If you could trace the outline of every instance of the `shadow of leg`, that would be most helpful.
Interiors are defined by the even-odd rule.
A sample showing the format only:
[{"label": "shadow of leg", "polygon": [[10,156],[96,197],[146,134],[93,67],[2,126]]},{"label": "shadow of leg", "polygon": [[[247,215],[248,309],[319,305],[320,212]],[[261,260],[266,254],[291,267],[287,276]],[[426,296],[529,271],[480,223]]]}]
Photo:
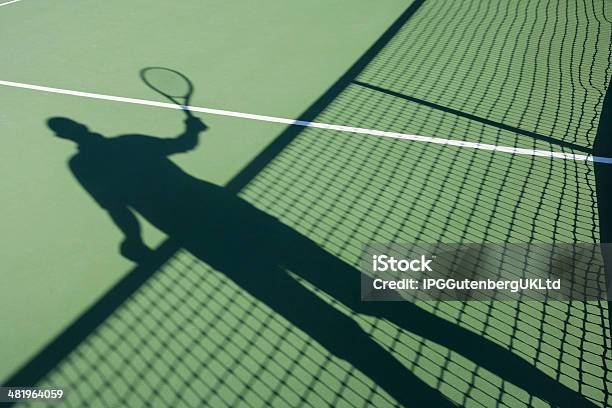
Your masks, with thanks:
[{"label": "shadow of leg", "polygon": [[595,407],[597,406],[581,395],[556,381],[517,355],[495,343],[486,339],[479,335],[428,312],[409,302],[362,302],[360,298],[360,278],[361,272],[325,251],[312,241],[294,232],[292,237],[286,236],[282,242],[290,242],[283,256],[283,266],[295,273],[358,313],[385,319],[406,330],[442,345],[460,354],[504,379],[522,388],[531,394],[561,407]]},{"label": "shadow of leg", "polygon": [[437,391],[426,384],[413,374],[387,351],[380,346],[363,331],[356,322],[331,306],[294,280],[284,271],[274,268],[252,267],[249,271],[224,271],[230,279],[281,315],[298,328],[314,339],[334,355],[348,362],[371,379],[404,406],[422,407],[426,406],[447,407],[455,406]]}]

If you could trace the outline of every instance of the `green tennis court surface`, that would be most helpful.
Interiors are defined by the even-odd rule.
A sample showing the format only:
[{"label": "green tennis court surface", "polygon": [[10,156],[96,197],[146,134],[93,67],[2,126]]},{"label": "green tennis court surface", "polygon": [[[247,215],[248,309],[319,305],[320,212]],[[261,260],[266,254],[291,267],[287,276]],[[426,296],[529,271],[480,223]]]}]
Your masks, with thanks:
[{"label": "green tennis court surface", "polygon": [[[122,233],[73,176],[65,163],[77,151],[72,143],[54,137],[45,122],[56,115],[73,119],[108,137],[133,133],[171,138],[183,131],[181,111],[91,97],[99,94],[165,103],[138,78],[138,72],[148,66],[163,66],[182,71],[196,86],[191,106],[235,111],[238,117],[196,112],[209,127],[195,150],[172,158],[188,174],[221,185],[316,243],[337,260],[356,267],[363,246],[371,242],[610,242],[609,164],[591,158],[612,156],[608,143],[611,97],[606,97],[611,77],[612,11],[607,1],[414,1],[261,2],[55,1],[24,0],[0,7],[0,82],[0,119],[3,207],[1,376],[4,384],[65,387],[68,396],[60,406],[409,406],[401,387],[412,393],[415,406],[526,407],[604,407],[610,405],[610,326],[607,302],[431,302],[392,304],[407,317],[402,325],[366,306],[353,304],[343,294],[289,269],[288,276],[312,296],[314,326],[293,324],[291,311],[276,307],[193,254],[141,218],[145,242],[157,250],[137,265],[119,255]],[[332,125],[328,128],[283,125],[277,118]],[[32,89],[32,85],[90,94],[79,96]],[[369,130],[359,134],[337,126]],[[6,81],[31,87],[6,86]]]}]

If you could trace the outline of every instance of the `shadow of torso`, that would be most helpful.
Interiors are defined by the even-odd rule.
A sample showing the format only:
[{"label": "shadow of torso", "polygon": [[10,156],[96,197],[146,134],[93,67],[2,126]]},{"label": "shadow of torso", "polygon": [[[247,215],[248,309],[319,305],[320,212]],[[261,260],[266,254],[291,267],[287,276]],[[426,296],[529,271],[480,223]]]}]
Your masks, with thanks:
[{"label": "shadow of torso", "polygon": [[80,148],[79,152],[70,159],[69,165],[74,175],[100,206],[106,209],[128,207],[141,215],[149,222],[215,267],[227,270],[230,263],[241,263],[243,258],[274,264],[274,254],[287,238],[288,229],[274,218],[219,186],[196,178],[185,172],[168,157],[164,144],[165,140],[141,135],[126,135],[113,138],[99,137]]}]

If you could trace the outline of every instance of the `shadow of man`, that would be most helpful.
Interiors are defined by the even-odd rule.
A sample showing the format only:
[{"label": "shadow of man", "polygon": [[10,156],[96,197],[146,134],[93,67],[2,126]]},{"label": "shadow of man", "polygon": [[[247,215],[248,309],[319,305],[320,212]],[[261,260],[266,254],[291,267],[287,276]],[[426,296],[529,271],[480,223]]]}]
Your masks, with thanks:
[{"label": "shadow of man", "polygon": [[321,251],[314,243],[221,187],[193,177],[169,160],[168,156],[193,149],[197,144],[198,134],[207,128],[196,118],[187,119],[185,131],[175,139],[163,139],[140,135],[127,135],[111,138],[90,132],[86,126],[65,118],[52,118],[47,123],[57,136],[77,142],[79,150],[69,161],[69,167],[82,186],[109,215],[126,237],[119,247],[123,255],[137,262],[145,259],[150,251],[141,240],[139,223],[133,212],[138,213],[199,258],[228,277],[312,337],[337,356],[350,362],[404,405],[422,401],[415,405],[453,406],[436,391],[419,380],[385,350],[374,342],[354,321],[326,303],[293,279],[283,270],[303,258],[299,251]]},{"label": "shadow of man", "polygon": [[91,132],[86,126],[66,118],[55,117],[48,120],[48,125],[58,137],[74,141],[78,146],[78,152],[68,161],[71,171],[83,187],[108,214],[125,236],[119,250],[124,256],[136,262],[144,261],[151,250],[142,241],[139,223],[135,211],[200,259],[216,269],[313,338],[333,354],[349,362],[405,406],[454,406],[438,392],[414,375],[387,351],[380,346],[350,318],[304,287],[285,271],[290,270],[356,312],[386,319],[405,329],[452,349],[531,393],[558,406],[583,407],[595,406],[582,396],[560,384],[508,350],[471,332],[436,316],[408,302],[360,302],[360,272],[319,247],[316,243],[223,188],[189,175],[168,158],[172,155],[189,151],[197,146],[199,134],[207,128],[198,118],[187,118],[184,133],[174,138],[166,139],[140,135],[126,135],[110,138]]}]

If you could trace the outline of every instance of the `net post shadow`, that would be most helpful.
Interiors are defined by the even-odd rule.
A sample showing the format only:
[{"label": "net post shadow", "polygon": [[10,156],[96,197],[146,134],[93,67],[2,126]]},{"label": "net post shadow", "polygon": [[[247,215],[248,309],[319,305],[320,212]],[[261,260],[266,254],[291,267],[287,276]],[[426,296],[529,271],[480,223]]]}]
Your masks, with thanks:
[{"label": "net post shadow", "polygon": [[[594,166],[597,206],[599,221],[599,226],[600,240],[601,244],[612,244],[612,164],[594,160]],[[598,127],[593,147],[593,156],[600,157],[612,157],[612,81],[608,86],[604,98]],[[604,250],[603,254],[607,295],[609,300],[612,292],[612,258],[610,252]],[[612,301],[608,300],[608,307],[609,341],[612,340]]]}]

